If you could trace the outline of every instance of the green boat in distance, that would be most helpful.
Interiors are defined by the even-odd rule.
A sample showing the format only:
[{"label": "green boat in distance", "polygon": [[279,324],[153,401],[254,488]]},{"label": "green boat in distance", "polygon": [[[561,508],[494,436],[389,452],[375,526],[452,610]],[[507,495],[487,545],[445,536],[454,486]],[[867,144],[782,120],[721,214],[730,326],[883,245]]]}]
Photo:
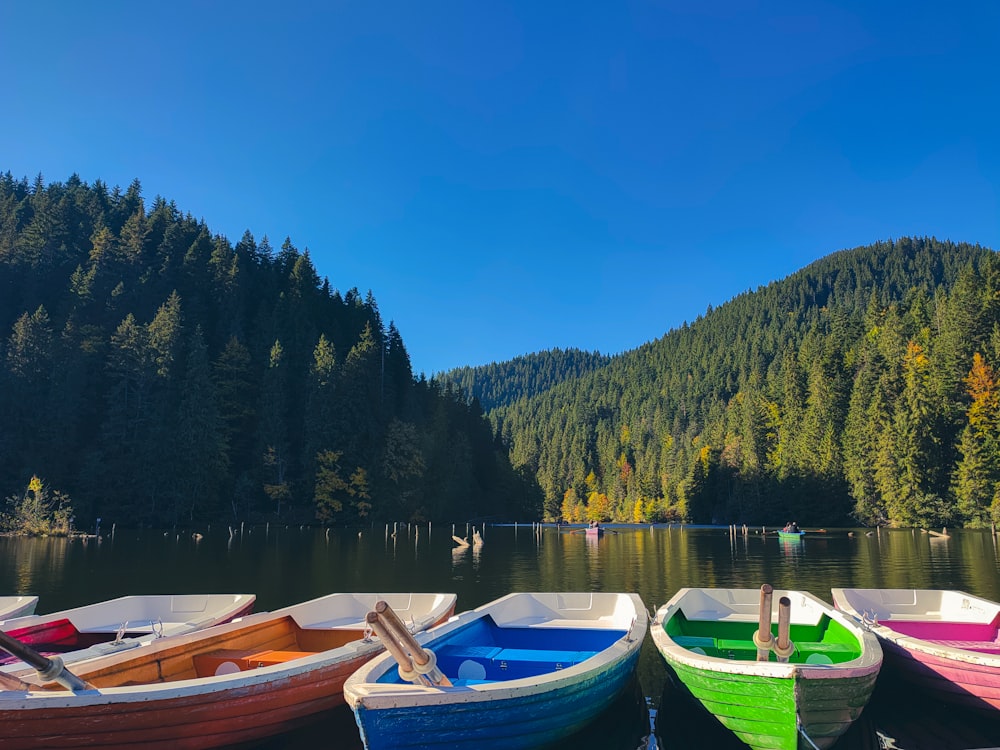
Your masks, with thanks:
[{"label": "green boat in distance", "polygon": [[778,530],[778,539],[792,541],[800,541],[804,537],[805,533],[804,531],[790,531]]},{"label": "green boat in distance", "polygon": [[[702,705],[749,747],[761,750],[790,750],[831,747],[861,713],[873,690],[882,661],[882,651],[876,638],[854,621],[808,592],[775,590],[766,585],[760,589],[683,588],[657,611],[651,630],[656,647],[677,678]],[[771,625],[783,619],[786,627]]]}]

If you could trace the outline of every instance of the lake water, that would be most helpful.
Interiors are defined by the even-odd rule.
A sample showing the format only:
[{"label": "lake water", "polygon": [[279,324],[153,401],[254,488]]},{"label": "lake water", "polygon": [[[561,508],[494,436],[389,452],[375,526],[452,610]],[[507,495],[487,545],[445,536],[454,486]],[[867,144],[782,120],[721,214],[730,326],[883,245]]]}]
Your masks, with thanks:
[{"label": "lake water", "polygon": [[[652,612],[681,587],[775,587],[807,590],[828,601],[830,587],[953,588],[1000,601],[1000,550],[990,532],[954,530],[947,539],[915,530],[882,530],[869,536],[865,530],[829,529],[789,543],[754,531],[732,537],[726,528],[664,527],[611,527],[602,539],[591,539],[568,528],[491,525],[484,530],[485,543],[478,549],[455,549],[451,524],[323,530],[273,524],[244,529],[221,527],[165,531],[102,529],[102,540],[0,538],[0,594],[37,594],[40,614],[128,594],[157,593],[257,593],[257,611],[269,610],[337,591],[438,591],[458,594],[458,610],[470,609],[513,591],[625,591],[638,593]],[[640,659],[635,691],[604,713],[589,731],[564,744],[566,749],[633,750],[649,742],[649,707],[659,717],[658,747],[682,747],[663,726],[680,726],[691,712],[670,694],[665,667],[648,637]],[[349,750],[360,746],[349,714],[332,718],[323,730],[326,740],[335,731],[339,747]],[[267,744],[269,748],[301,746],[308,738],[288,736]],[[472,533],[463,525],[454,531],[462,538]]]}]

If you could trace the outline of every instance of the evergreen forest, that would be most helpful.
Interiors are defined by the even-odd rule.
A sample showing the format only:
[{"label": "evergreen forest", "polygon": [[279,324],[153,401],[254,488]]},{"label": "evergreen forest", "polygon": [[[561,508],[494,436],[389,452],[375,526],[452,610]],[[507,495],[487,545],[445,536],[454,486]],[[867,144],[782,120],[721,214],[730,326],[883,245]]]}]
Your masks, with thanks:
[{"label": "evergreen forest", "polygon": [[514,469],[478,405],[454,386],[414,376],[403,340],[393,322],[385,325],[372,292],[339,291],[316,272],[307,249],[298,250],[288,238],[277,248],[247,232],[234,244],[159,195],[147,206],[138,180],[124,190],[72,176],[65,182],[19,179],[0,174],[0,492],[13,506],[26,486],[51,487],[65,511],[69,498],[76,528],[92,528],[99,518],[125,527],[268,520],[329,524],[539,517],[541,500],[534,478]]},{"label": "evergreen forest", "polygon": [[[507,391],[498,390],[493,368],[458,372],[455,381],[471,396],[478,379],[489,386],[492,422],[510,449],[511,463],[539,480],[546,519],[768,524],[784,523],[889,525],[922,527],[948,525],[990,526],[1000,519],[1000,269],[996,253],[981,247],[923,238],[905,238],[833,253],[785,279],[745,293],[656,340],[583,373],[566,368],[555,378],[550,367],[566,355],[559,353],[548,363],[543,355],[513,361]],[[543,376],[552,386],[530,395],[523,385]]]},{"label": "evergreen forest", "polygon": [[287,237],[278,249],[247,231],[235,244],[159,195],[147,206],[138,180],[124,190],[72,176],[65,182],[16,179],[9,173],[0,176],[0,486],[9,507],[50,492],[78,529],[102,519],[124,526],[275,520],[298,523],[363,524],[385,521],[532,520],[777,524],[793,519],[808,525],[989,526],[1000,520],[1000,263],[992,249],[929,238],[904,238],[833,253],[780,281],[744,293],[640,348],[615,356],[556,349],[482,367],[466,367],[429,378],[414,375],[402,337],[393,322],[384,323],[373,294],[335,288]]}]

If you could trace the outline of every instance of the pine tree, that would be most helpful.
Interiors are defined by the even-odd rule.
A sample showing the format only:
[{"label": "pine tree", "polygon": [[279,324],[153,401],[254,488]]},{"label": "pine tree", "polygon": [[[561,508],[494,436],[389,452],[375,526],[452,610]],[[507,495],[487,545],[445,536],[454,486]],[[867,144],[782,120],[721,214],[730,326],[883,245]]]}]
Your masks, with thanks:
[{"label": "pine tree", "polygon": [[972,399],[967,411],[967,423],[962,433],[959,448],[961,456],[955,475],[954,486],[958,509],[969,526],[989,526],[998,520],[993,516],[994,503],[1000,486],[1000,393],[993,370],[977,351],[973,357],[972,367],[965,380],[967,392]]},{"label": "pine tree", "polygon": [[181,518],[188,520],[216,518],[220,516],[221,491],[228,468],[223,421],[219,412],[207,351],[200,326],[197,326],[190,340],[172,442],[176,475],[175,522]]},{"label": "pine tree", "polygon": [[277,339],[270,351],[268,367],[263,380],[260,409],[261,425],[260,435],[262,443],[261,451],[264,481],[263,490],[270,500],[276,516],[280,518],[283,507],[289,503],[292,495],[289,476],[290,458],[286,405],[286,366],[283,347]]}]

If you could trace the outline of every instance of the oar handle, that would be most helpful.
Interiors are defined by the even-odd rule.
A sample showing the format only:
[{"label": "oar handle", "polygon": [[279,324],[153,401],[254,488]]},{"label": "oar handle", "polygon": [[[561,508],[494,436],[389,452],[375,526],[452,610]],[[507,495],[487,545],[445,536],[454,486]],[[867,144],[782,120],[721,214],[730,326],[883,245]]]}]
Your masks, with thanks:
[{"label": "oar handle", "polygon": [[436,658],[432,652],[423,649],[385,600],[379,600],[375,606],[375,611],[380,621],[384,623],[399,643],[408,651],[412,658],[415,670],[419,673],[428,675],[431,682],[437,685],[444,685],[451,686],[451,682],[436,666]]},{"label": "oar handle", "polygon": [[783,596],[779,599],[778,612],[778,634],[776,642],[773,649],[779,662],[787,662],[789,658],[794,652],[794,646],[790,640],[790,600],[788,596]]},{"label": "oar handle", "polygon": [[409,650],[415,663],[422,665],[426,664],[429,659],[423,649],[417,642],[398,616],[384,600],[379,600],[374,607],[379,617],[394,634],[398,640]]},{"label": "oar handle", "polygon": [[0,648],[36,669],[41,679],[48,682],[53,681],[75,692],[93,688],[67,669],[59,656],[49,659],[5,632],[0,631]]},{"label": "oar handle", "polygon": [[375,611],[369,611],[366,616],[366,623],[371,626],[385,647],[392,655],[397,662],[400,675],[403,679],[413,682],[419,682],[419,676],[413,669],[413,664],[410,656],[391,630]]},{"label": "oar handle", "polygon": [[773,587],[768,584],[762,584],[760,591],[760,599],[758,621],[758,629],[752,638],[757,648],[757,661],[768,661],[771,647],[773,646],[773,637],[771,633],[771,622]]}]

